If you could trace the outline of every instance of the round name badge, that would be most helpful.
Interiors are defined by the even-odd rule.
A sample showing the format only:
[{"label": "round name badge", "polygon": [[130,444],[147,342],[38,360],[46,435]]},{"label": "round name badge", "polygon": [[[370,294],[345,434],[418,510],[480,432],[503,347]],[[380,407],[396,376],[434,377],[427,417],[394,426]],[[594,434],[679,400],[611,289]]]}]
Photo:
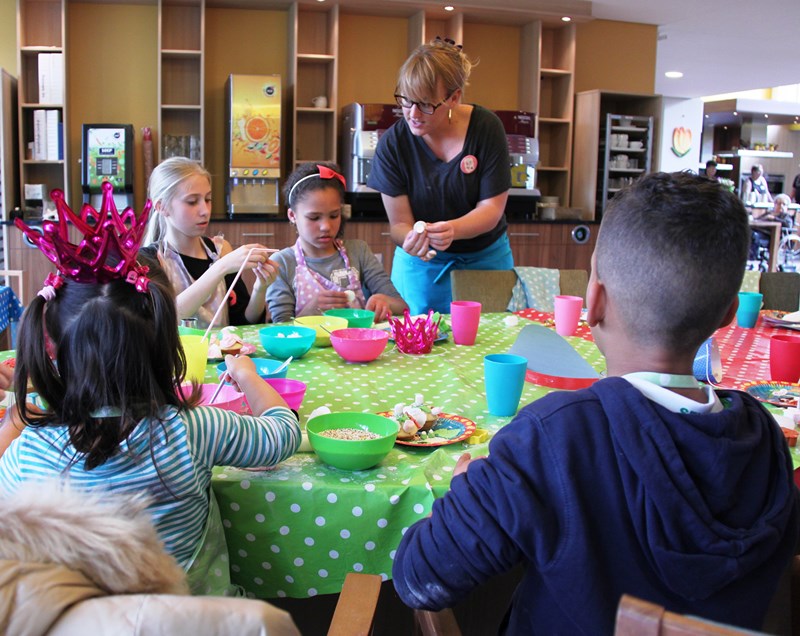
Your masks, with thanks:
[{"label": "round name badge", "polygon": [[461,171],[465,174],[471,174],[476,170],[478,166],[478,162],[477,158],[473,155],[467,155],[461,160],[460,167]]}]

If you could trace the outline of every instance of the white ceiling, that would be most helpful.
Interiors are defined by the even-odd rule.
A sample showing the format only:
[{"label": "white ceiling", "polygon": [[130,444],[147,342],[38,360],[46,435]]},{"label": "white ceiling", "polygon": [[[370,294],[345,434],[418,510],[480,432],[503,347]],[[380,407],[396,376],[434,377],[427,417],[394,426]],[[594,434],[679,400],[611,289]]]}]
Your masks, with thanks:
[{"label": "white ceiling", "polygon": [[[800,0],[621,0],[598,0],[591,3],[594,18],[654,24],[659,26],[655,88],[655,93],[679,97],[700,97],[744,90],[769,88],[800,83]],[[664,77],[664,71],[679,70],[685,74],[682,79],[672,80]]]}]

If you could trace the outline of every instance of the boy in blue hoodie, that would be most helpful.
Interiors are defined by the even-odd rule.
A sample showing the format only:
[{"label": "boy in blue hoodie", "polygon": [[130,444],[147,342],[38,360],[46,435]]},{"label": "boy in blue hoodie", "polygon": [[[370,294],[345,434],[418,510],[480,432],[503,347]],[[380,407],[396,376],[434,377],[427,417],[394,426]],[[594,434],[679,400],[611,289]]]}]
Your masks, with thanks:
[{"label": "boy in blue hoodie", "polygon": [[604,214],[593,259],[586,304],[595,342],[606,357],[608,377],[579,392],[555,392],[525,407],[490,443],[488,458],[459,460],[449,494],[435,502],[431,516],[408,529],[396,553],[392,576],[399,596],[410,607],[436,610],[455,605],[480,583],[521,563],[526,567],[503,626],[507,634],[612,634],[619,598],[626,592],[671,609],[758,630],[798,538],[798,496],[792,480],[792,463],[781,430],[761,404],[743,392],[713,389],[698,383],[692,375],[693,359],[701,343],[735,316],[750,236],[746,213],[739,199],[713,181],[685,173],[647,175],[615,196]]}]

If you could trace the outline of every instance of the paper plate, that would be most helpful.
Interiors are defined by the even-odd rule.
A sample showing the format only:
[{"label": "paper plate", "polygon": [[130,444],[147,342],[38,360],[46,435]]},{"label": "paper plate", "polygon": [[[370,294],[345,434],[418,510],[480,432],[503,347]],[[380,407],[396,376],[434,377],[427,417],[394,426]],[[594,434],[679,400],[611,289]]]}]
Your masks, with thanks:
[{"label": "paper plate", "polygon": [[798,407],[798,402],[800,399],[800,384],[776,381],[759,381],[743,384],[742,389],[755,398],[763,402],[783,407]]},{"label": "paper plate", "polygon": [[[435,433],[435,437],[424,439],[417,437],[412,440],[402,440],[398,439],[394,442],[401,445],[419,447],[437,447],[462,442],[471,436],[476,429],[476,424],[467,418],[457,415],[443,413],[439,415],[437,421],[429,432]],[[388,411],[377,414],[393,419],[393,411]]]}]

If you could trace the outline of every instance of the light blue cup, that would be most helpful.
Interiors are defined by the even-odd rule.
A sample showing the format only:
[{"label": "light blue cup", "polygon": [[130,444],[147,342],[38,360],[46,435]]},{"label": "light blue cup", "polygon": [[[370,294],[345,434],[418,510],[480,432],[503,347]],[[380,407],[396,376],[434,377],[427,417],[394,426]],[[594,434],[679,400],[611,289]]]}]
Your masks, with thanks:
[{"label": "light blue cup", "polygon": [[763,301],[763,294],[756,292],[738,292],[739,305],[736,315],[737,325],[744,328],[754,328],[758,320],[759,314]]},{"label": "light blue cup", "polygon": [[512,354],[490,354],[484,357],[485,386],[488,409],[491,415],[500,416],[512,416],[516,414],[519,404],[524,384],[527,367],[527,359],[521,356]]}]

